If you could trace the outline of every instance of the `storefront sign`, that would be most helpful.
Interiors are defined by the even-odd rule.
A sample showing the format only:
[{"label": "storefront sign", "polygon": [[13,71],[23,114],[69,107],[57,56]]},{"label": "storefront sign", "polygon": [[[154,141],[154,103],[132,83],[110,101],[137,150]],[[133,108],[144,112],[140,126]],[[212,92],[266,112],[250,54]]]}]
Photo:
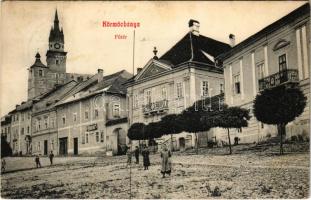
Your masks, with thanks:
[{"label": "storefront sign", "polygon": [[91,124],[93,125],[88,125],[87,127],[87,131],[92,131],[97,130],[97,124]]}]

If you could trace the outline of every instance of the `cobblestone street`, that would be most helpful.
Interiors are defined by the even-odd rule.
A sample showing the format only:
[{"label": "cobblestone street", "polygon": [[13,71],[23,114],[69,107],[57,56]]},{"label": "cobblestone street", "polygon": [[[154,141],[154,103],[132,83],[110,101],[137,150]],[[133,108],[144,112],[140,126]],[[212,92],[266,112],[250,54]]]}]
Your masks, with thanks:
[{"label": "cobblestone street", "polygon": [[[249,152],[231,155],[211,155],[207,154],[191,155],[184,153],[173,153],[173,174],[169,177],[161,178],[160,169],[160,159],[159,154],[151,155],[151,166],[148,171],[143,170],[142,164],[133,164],[131,170],[131,192],[132,198],[254,198],[307,198],[309,194],[309,153],[293,153],[282,156],[264,153]],[[116,157],[87,157],[55,158],[55,166],[49,166],[47,158],[41,158],[44,168],[31,169],[34,165],[33,158],[7,158],[7,168],[12,167],[12,171],[2,174],[2,184],[1,193],[3,198],[130,198],[130,168],[126,166],[126,156]],[[17,169],[21,166],[29,166],[29,169]],[[216,186],[220,189],[215,192]]]}]

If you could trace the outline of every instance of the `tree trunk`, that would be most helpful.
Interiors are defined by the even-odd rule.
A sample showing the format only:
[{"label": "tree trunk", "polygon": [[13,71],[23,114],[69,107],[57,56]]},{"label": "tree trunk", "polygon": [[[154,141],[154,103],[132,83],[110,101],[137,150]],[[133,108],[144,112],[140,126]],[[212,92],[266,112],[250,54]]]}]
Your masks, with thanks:
[{"label": "tree trunk", "polygon": [[283,123],[279,125],[280,127],[280,135],[281,133],[280,138],[280,155],[283,155],[284,154],[283,145],[283,136],[286,136],[286,124]]},{"label": "tree trunk", "polygon": [[197,133],[195,133],[195,137],[196,139],[195,143],[196,149],[196,154],[198,154],[198,137]]},{"label": "tree trunk", "polygon": [[206,139],[207,141],[206,140],[207,147],[208,149],[208,132],[210,131],[207,131],[206,134]]},{"label": "tree trunk", "polygon": [[173,138],[171,133],[171,153],[173,150]]},{"label": "tree trunk", "polygon": [[230,136],[229,129],[227,129],[228,131],[228,135],[229,147],[230,153],[229,153],[231,156],[232,152],[231,145],[231,141]]}]

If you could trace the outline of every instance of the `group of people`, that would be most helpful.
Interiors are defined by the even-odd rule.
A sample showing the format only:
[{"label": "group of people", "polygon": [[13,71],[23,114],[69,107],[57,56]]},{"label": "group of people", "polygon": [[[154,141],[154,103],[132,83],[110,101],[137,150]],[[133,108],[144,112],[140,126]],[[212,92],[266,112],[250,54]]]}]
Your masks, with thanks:
[{"label": "group of people", "polygon": [[[171,156],[172,156],[171,152],[167,147],[164,143],[162,150],[160,154],[161,158],[161,174],[164,179],[166,174],[170,175],[171,173],[171,164],[172,166],[171,160]],[[149,165],[150,167],[150,162],[149,153],[150,155],[149,148],[145,145],[144,145],[141,150],[141,154],[143,158],[143,162],[144,170],[148,170]],[[132,161],[132,155],[134,154],[136,162],[134,163],[139,164],[139,159],[140,151],[138,146],[136,146],[134,151],[131,151],[129,146],[128,148],[127,153],[127,158],[128,158],[127,162],[127,166],[131,165]]]},{"label": "group of people", "polygon": [[[41,167],[40,168],[42,167],[41,164],[39,155],[36,155],[35,159],[36,167],[37,168]],[[54,155],[52,150],[49,155],[50,163],[50,165],[53,165],[53,161]]]}]

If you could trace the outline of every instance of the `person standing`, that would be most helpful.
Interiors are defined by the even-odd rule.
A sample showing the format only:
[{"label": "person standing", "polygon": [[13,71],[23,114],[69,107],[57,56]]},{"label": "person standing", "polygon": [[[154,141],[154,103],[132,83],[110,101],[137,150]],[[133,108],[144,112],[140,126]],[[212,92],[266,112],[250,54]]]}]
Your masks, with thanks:
[{"label": "person standing", "polygon": [[163,178],[165,178],[165,174],[166,174],[170,175],[171,173],[171,154],[170,149],[169,151],[167,147],[164,143],[163,149],[161,153],[162,165],[161,172],[163,176]]},{"label": "person standing", "polygon": [[136,162],[136,164],[139,164],[139,149],[137,145],[134,152],[135,156]]},{"label": "person standing", "polygon": [[2,158],[1,163],[1,172],[5,172],[6,164],[6,162],[4,158]]},{"label": "person standing", "polygon": [[41,169],[41,165],[39,155],[36,155],[35,160],[36,165],[37,169],[39,166]]},{"label": "person standing", "polygon": [[50,163],[50,165],[53,165],[53,161],[54,155],[52,150],[49,155]]},{"label": "person standing", "polygon": [[150,153],[148,148],[145,144],[143,151],[142,152],[143,160],[144,170],[148,170],[148,168],[150,165],[149,153]]},{"label": "person standing", "polygon": [[131,165],[132,156],[132,152],[130,148],[131,147],[127,147],[127,153],[126,151],[127,157],[127,166]]}]

